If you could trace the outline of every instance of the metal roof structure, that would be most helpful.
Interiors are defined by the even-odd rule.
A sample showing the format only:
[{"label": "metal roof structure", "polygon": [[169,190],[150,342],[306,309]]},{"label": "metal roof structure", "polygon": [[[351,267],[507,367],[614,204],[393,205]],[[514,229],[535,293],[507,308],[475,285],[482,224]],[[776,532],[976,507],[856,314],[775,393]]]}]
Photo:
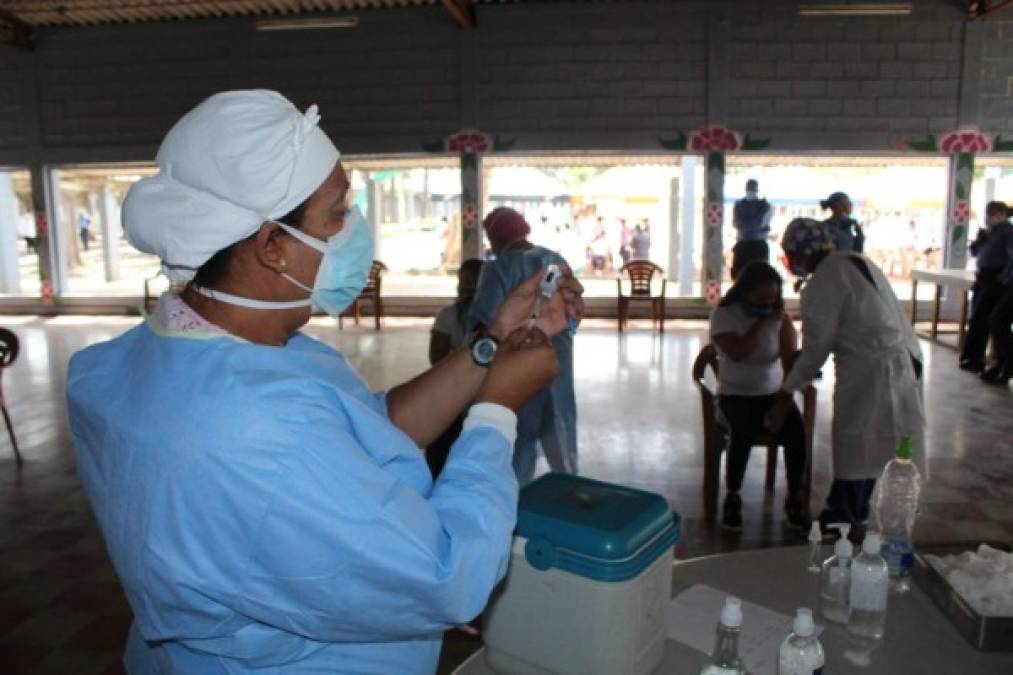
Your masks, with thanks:
[{"label": "metal roof structure", "polygon": [[491,4],[503,2],[518,2],[523,0],[0,0],[0,23],[20,25],[26,27],[69,26],[173,20],[187,20],[207,18],[245,16],[278,16],[325,12],[339,12],[370,8],[387,8],[442,5],[459,24],[469,21],[474,4]]}]

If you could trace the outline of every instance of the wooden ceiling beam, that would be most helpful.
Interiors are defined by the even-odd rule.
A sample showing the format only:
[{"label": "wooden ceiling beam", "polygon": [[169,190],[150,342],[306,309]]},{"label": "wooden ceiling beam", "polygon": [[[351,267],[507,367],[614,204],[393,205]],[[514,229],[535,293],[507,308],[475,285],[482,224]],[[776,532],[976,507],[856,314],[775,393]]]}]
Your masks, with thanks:
[{"label": "wooden ceiling beam", "polygon": [[30,50],[33,48],[32,37],[32,27],[11,12],[0,8],[0,45],[12,46],[21,49]]},{"label": "wooden ceiling beam", "polygon": [[1013,3],[1013,0],[972,0],[968,8],[967,13],[968,19],[972,21],[982,18],[990,14],[1006,7]]},{"label": "wooden ceiling beam", "polygon": [[476,26],[473,3],[472,0],[442,0],[443,6],[459,25],[462,29],[474,29]]}]

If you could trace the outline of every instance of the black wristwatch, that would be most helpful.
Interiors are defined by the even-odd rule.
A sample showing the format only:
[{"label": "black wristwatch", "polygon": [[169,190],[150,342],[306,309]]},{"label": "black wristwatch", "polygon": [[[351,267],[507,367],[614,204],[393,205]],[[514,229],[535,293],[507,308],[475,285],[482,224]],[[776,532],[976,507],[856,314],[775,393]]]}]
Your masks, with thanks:
[{"label": "black wristwatch", "polygon": [[472,336],[469,342],[469,347],[473,361],[478,365],[484,367],[489,367],[492,363],[498,350],[500,344],[498,339],[484,332],[476,331]]}]

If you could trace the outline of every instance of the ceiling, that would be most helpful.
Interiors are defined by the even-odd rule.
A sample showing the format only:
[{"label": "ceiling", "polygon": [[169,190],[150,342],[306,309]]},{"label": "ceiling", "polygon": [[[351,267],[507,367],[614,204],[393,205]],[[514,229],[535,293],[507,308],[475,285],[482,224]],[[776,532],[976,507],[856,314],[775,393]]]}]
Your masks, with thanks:
[{"label": "ceiling", "polygon": [[472,4],[488,4],[500,2],[517,2],[521,0],[0,0],[0,23],[16,22],[28,27],[80,25],[190,19],[236,16],[271,15],[291,15],[300,13],[344,11],[367,8],[443,5],[456,20],[459,13],[469,14]]}]

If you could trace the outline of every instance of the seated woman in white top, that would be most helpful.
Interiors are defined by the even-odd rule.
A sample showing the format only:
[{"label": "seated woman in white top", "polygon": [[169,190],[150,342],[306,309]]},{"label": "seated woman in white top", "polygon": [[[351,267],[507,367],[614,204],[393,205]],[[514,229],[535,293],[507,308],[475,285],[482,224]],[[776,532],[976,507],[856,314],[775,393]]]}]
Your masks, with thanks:
[{"label": "seated woman in white top", "polygon": [[[710,317],[710,335],[718,353],[718,406],[728,424],[731,435],[726,461],[726,478],[727,494],[723,505],[722,528],[740,532],[742,524],[740,491],[751,447],[764,430],[764,416],[774,403],[782,383],[785,366],[797,351],[797,334],[791,321],[784,311],[782,296],[782,279],[771,266],[763,262],[753,262],[744,269]],[[784,450],[789,494],[785,500],[786,522],[790,528],[806,531],[809,526],[808,504],[802,501],[802,476],[805,464],[805,437],[802,419],[798,408],[792,403],[783,426],[774,435]]]},{"label": "seated woman in white top", "polygon": [[[467,317],[476,292],[478,281],[484,261],[477,259],[468,259],[463,262],[458,271],[457,297],[454,303],[445,307],[438,312],[430,332],[429,355],[430,364],[434,366],[459,349],[465,346],[469,336],[466,329]],[[439,475],[449,455],[450,449],[462,432],[464,417],[460,415],[426,450],[426,459],[434,479]]]}]

